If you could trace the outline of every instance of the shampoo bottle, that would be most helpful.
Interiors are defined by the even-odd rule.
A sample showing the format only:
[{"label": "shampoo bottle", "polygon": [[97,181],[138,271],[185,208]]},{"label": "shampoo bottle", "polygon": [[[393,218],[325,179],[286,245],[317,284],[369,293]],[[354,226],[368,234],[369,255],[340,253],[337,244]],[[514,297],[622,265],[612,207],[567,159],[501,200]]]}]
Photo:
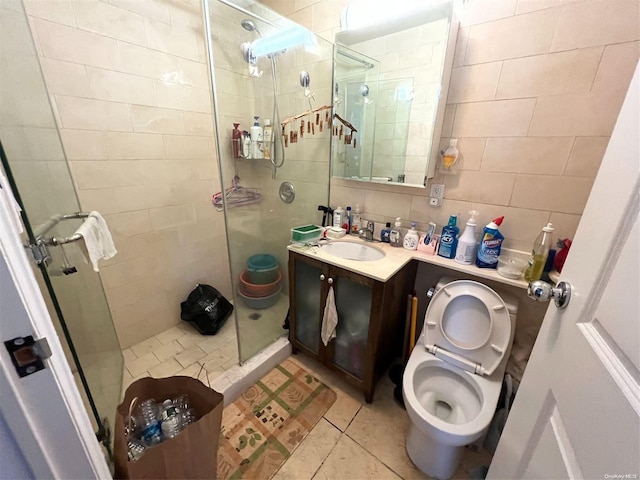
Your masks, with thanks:
[{"label": "shampoo bottle", "polygon": [[259,116],[254,116],[254,125],[250,128],[251,148],[251,158],[256,159],[263,158],[263,153],[261,148],[263,141],[263,130],[258,121]]},{"label": "shampoo bottle", "polygon": [[390,245],[394,247],[403,247],[403,236],[401,226],[401,218],[397,216],[394,228],[390,232],[389,241],[390,239]]},{"label": "shampoo bottle", "polygon": [[497,259],[500,254],[501,247],[504,236],[499,232],[498,228],[501,224],[505,216],[502,216],[495,219],[484,227],[481,238],[476,259],[476,265],[481,268],[497,268]]},{"label": "shampoo bottle", "polygon": [[456,250],[455,261],[461,264],[470,265],[474,263],[476,251],[476,217],[479,213],[478,211],[473,210],[469,211],[470,217],[466,223],[466,227],[463,233],[458,240],[458,244]]},{"label": "shampoo bottle", "polygon": [[388,243],[390,243],[391,222],[386,222],[386,227],[380,231],[381,238],[381,242]]},{"label": "shampoo bottle", "polygon": [[441,237],[438,255],[446,258],[453,259],[455,256],[457,245],[459,229],[456,225],[457,221],[457,215],[451,215],[449,219],[448,225],[444,226]]},{"label": "shampoo bottle", "polygon": [[524,277],[527,282],[531,282],[540,279],[548,256],[551,243],[551,237],[554,230],[552,223],[548,223],[542,230],[536,239],[534,243],[530,259],[527,267],[524,273]]},{"label": "shampoo bottle", "polygon": [[411,227],[409,231],[405,235],[403,241],[403,245],[405,249],[410,250],[416,250],[418,245],[419,239],[419,235],[416,229],[416,222],[411,222]]},{"label": "shampoo bottle", "polygon": [[264,119],[264,130],[263,135],[264,139],[263,146],[263,157],[266,159],[271,159],[272,155],[272,150],[271,152],[273,137],[273,132],[270,119]]}]

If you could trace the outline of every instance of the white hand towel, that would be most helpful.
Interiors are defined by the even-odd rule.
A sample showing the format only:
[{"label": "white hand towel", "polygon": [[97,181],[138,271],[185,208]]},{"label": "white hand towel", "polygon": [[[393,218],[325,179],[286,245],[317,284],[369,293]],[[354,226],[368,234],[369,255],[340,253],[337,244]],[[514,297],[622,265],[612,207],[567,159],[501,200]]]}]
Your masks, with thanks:
[{"label": "white hand towel", "polygon": [[3,201],[7,206],[10,213],[13,226],[15,231],[19,234],[24,232],[20,213],[22,210],[14,196],[10,185],[8,181],[4,176],[2,171],[0,168],[0,201]]},{"label": "white hand towel", "polygon": [[75,232],[83,237],[89,257],[95,272],[99,271],[97,262],[101,259],[109,259],[116,255],[117,251],[114,244],[109,230],[105,220],[98,212],[93,211],[80,227]]},{"label": "white hand towel", "polygon": [[338,315],[335,303],[335,299],[333,287],[330,285],[326,301],[321,329],[321,337],[325,346],[327,346],[330,340],[336,337],[336,330],[338,322]]}]

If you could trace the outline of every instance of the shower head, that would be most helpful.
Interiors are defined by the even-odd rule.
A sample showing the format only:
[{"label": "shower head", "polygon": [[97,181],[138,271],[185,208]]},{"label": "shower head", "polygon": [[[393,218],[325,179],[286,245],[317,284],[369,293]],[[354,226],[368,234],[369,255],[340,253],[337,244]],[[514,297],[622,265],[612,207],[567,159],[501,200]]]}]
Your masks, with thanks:
[{"label": "shower head", "polygon": [[261,37],[262,37],[262,33],[261,32],[253,21],[248,19],[245,19],[241,21],[241,26],[246,30],[250,32],[256,31],[255,32]]}]

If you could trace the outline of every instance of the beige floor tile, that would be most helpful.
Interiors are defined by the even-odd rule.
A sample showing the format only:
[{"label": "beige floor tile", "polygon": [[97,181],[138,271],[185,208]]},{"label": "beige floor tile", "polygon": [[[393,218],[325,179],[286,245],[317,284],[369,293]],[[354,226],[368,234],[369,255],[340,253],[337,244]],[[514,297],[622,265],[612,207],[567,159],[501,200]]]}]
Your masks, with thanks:
[{"label": "beige floor tile", "polygon": [[415,467],[407,455],[405,445],[406,434],[410,424],[410,420],[405,410],[395,403],[393,396],[394,386],[385,375],[378,383],[373,403],[363,405],[347,429],[346,434],[382,462],[403,478],[428,478]]},{"label": "beige floor tile", "polygon": [[174,358],[170,358],[157,366],[149,370],[149,374],[154,378],[160,378],[169,377],[178,374],[183,368],[181,364],[177,362]]},{"label": "beige floor tile", "polygon": [[147,339],[131,347],[132,352],[139,358],[147,354],[152,352],[156,349],[162,346],[159,340],[155,337],[150,337],[152,338]]},{"label": "beige floor tile", "polygon": [[362,403],[349,395],[339,390],[334,388],[336,392],[337,397],[335,402],[324,415],[325,418],[341,431],[346,431],[348,427],[362,406]]},{"label": "beige floor tile", "polygon": [[161,333],[156,335],[156,338],[164,345],[168,344],[175,340],[179,339],[185,335],[185,331],[177,326],[175,326]]},{"label": "beige floor tile", "polygon": [[184,348],[178,341],[174,340],[165,344],[153,351],[154,355],[162,362],[174,357],[178,354],[184,351]]},{"label": "beige floor tile", "polygon": [[340,438],[342,433],[325,419],[320,419],[313,429],[294,452],[275,476],[275,480],[296,480],[311,479],[330,453]]},{"label": "beige floor tile", "polygon": [[123,358],[125,363],[129,363],[137,359],[137,357],[130,348],[126,348],[128,349],[123,350]]},{"label": "beige floor tile", "polygon": [[220,366],[232,359],[221,350],[217,349],[200,359],[199,359],[198,363],[206,365],[204,366],[209,372],[219,370],[227,370]]},{"label": "beige floor tile", "polygon": [[201,359],[206,356],[205,352],[195,345],[191,345],[193,346],[188,347],[182,352],[178,354],[174,357],[182,366],[183,368],[187,368],[187,367]]},{"label": "beige floor tile", "polygon": [[398,479],[400,478],[372,455],[346,435],[342,435],[336,445],[313,478],[318,480],[323,479],[329,480],[340,479]]},{"label": "beige floor tile", "polygon": [[184,336],[177,339],[178,343],[179,343],[186,349],[196,345],[206,339],[206,337],[202,336],[197,331],[194,330],[190,331],[186,331]]},{"label": "beige floor tile", "polygon": [[226,341],[222,339],[218,335],[214,336],[207,337],[202,341],[195,344],[200,348],[206,353],[208,354],[220,348],[225,345],[226,345]]},{"label": "beige floor tile", "polygon": [[126,366],[132,376],[136,377],[140,375],[144,372],[148,371],[161,363],[153,353],[148,353],[133,361],[127,364]]}]

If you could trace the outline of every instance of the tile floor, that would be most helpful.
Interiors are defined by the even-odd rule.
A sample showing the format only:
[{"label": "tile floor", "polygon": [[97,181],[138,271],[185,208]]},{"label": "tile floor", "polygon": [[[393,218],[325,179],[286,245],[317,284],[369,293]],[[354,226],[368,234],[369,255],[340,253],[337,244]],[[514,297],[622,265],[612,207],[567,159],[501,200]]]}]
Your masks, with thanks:
[{"label": "tile floor", "polygon": [[175,375],[183,375],[197,377],[202,365],[205,368],[211,381],[221,375],[230,368],[238,364],[238,355],[236,335],[234,322],[229,319],[215,336],[203,336],[187,323],[183,322],[167,330],[129,348],[123,350],[124,362],[125,367],[123,377],[123,393],[130,384],[137,379],[149,376],[154,377],[165,377]]},{"label": "tile floor", "polygon": [[[273,480],[332,479],[424,479],[428,478],[412,464],[405,451],[405,436],[409,423],[408,414],[393,401],[393,385],[386,375],[379,380],[373,404],[367,404],[362,393],[310,357],[300,354],[290,357],[337,392],[337,400],[276,474]],[[174,375],[186,375],[196,377],[203,364],[211,381],[239,363],[234,322],[227,322],[216,336],[203,337],[188,324],[183,323],[123,351],[125,362],[122,391],[133,381],[146,376],[159,377]],[[461,479],[471,478],[468,473],[469,468],[490,464],[491,456],[487,452],[477,453],[469,449],[465,453],[462,464],[454,478]]]},{"label": "tile floor", "polygon": [[[337,392],[337,400],[276,474],[273,480],[332,479],[422,479],[429,478],[413,466],[405,451],[405,435],[410,421],[405,410],[398,406],[393,399],[393,385],[386,375],[379,380],[373,403],[366,404],[362,393],[339,378],[323,366],[302,354],[290,357]],[[462,465],[453,477],[459,479],[469,479],[469,469],[490,463],[491,455],[485,451],[477,453],[468,448],[464,455]]]}]

